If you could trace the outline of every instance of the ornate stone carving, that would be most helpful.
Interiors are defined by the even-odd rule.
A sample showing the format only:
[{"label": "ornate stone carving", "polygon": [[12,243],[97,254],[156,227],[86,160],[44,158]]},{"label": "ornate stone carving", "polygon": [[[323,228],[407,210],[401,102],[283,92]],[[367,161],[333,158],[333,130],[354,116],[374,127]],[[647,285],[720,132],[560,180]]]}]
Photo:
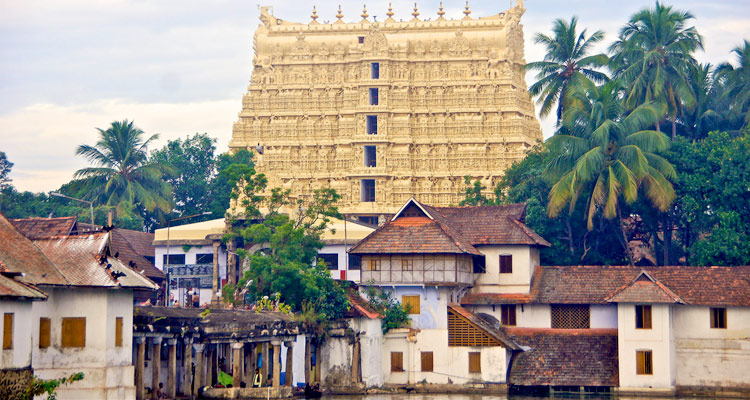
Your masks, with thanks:
[{"label": "ornate stone carving", "polygon": [[388,45],[386,37],[376,24],[372,28],[364,38],[364,48],[366,52],[375,53],[381,53],[387,51]]}]

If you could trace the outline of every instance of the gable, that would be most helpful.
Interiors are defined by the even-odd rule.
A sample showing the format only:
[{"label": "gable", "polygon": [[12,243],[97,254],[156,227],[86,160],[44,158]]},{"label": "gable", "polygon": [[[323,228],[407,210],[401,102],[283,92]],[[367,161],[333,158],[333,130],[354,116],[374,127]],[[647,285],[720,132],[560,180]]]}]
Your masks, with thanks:
[{"label": "gable", "polygon": [[455,312],[449,309],[448,314],[448,346],[455,346],[482,347],[503,346],[500,342],[472,323],[467,319],[461,316]]}]

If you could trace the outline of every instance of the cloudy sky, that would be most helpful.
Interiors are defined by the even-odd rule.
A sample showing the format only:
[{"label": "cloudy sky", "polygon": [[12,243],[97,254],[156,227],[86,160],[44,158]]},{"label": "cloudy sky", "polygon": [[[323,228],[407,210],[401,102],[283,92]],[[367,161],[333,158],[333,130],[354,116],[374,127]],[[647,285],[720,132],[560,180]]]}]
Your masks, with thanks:
[{"label": "cloudy sky", "polygon": [[[15,165],[11,176],[18,190],[51,191],[71,179],[74,171],[87,163],[73,155],[77,144],[96,142],[96,127],[106,128],[111,121],[128,118],[149,134],[160,133],[160,146],[169,140],[197,132],[206,132],[218,139],[218,151],[225,151],[250,77],[252,54],[252,35],[258,23],[258,3],[246,0],[65,0],[0,0],[0,148]],[[544,53],[529,40],[535,32],[547,31],[553,19],[578,16],[582,27],[605,30],[609,43],[626,19],[638,9],[653,5],[652,0],[525,0],[526,60],[540,60]],[[706,51],[696,55],[701,62],[719,63],[728,59],[730,50],[750,35],[750,0],[672,0],[676,7],[690,10],[696,17],[695,24],[704,36]],[[312,4],[316,4],[320,21],[335,20],[337,2],[318,2],[278,0],[273,2],[275,16],[286,20],[308,22]],[[472,16],[487,16],[506,10],[512,0],[470,1]],[[363,2],[341,1],[346,21],[358,21]],[[445,0],[446,17],[462,18],[463,1]],[[384,20],[388,1],[367,2],[368,13]],[[411,19],[412,3],[394,2],[395,18]],[[422,18],[434,18],[439,1],[422,2],[418,4]],[[551,135],[551,121],[542,121],[546,137]]]}]

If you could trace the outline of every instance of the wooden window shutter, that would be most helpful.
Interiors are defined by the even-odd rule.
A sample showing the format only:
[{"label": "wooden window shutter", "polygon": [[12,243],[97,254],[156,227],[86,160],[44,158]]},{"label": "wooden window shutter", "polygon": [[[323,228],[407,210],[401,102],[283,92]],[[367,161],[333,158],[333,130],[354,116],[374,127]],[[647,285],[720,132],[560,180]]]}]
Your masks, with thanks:
[{"label": "wooden window shutter", "polygon": [[479,352],[470,352],[468,353],[469,359],[469,373],[480,373],[481,371],[481,353]]},{"label": "wooden window shutter", "polygon": [[391,352],[391,372],[402,372],[404,371],[403,364],[403,353],[401,352]]},{"label": "wooden window shutter", "polygon": [[433,352],[421,352],[421,371],[424,372],[433,372]]},{"label": "wooden window shutter", "polygon": [[123,345],[123,318],[121,317],[116,317],[115,324],[115,346],[118,347],[122,347]]},{"label": "wooden window shutter", "polygon": [[501,324],[505,326],[516,326],[516,305],[501,305]]},{"label": "wooden window shutter", "polygon": [[652,320],[651,305],[635,305],[636,325],[636,329],[652,329]]},{"label": "wooden window shutter", "polygon": [[636,373],[639,375],[653,375],[653,369],[652,350],[637,350],[636,353]]},{"label": "wooden window shutter", "polygon": [[727,329],[727,323],[726,308],[711,308],[711,328],[722,329]]},{"label": "wooden window shutter", "polygon": [[51,343],[51,322],[50,318],[40,317],[39,340],[39,348],[48,348]]},{"label": "wooden window shutter", "polygon": [[512,273],[512,255],[500,255],[499,258],[500,269],[499,270],[500,273]]},{"label": "wooden window shutter", "polygon": [[403,295],[402,298],[402,305],[406,311],[410,314],[421,314],[420,301],[420,295]]},{"label": "wooden window shutter", "polygon": [[13,331],[14,313],[5,313],[3,323],[3,350],[9,349],[13,349]]},{"label": "wooden window shutter", "polygon": [[86,318],[80,317],[72,318],[62,318],[62,328],[61,347],[85,347],[86,339]]}]

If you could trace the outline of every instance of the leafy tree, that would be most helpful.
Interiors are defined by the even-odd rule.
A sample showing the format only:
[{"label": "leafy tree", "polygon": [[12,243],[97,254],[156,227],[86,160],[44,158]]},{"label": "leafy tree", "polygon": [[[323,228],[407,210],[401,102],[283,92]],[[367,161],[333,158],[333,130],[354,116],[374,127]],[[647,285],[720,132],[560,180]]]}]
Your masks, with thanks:
[{"label": "leafy tree", "polygon": [[718,126],[722,116],[715,109],[716,90],[721,88],[715,86],[710,64],[695,65],[689,66],[689,83],[691,90],[695,97],[695,105],[692,110],[685,111],[682,119],[688,134],[684,135],[695,139],[699,139],[705,136],[709,131]]},{"label": "leafy tree", "polygon": [[557,103],[557,124],[562,120],[563,108],[569,86],[574,85],[584,77],[600,83],[607,80],[607,76],[596,69],[607,64],[607,58],[604,54],[588,55],[593,45],[603,40],[605,34],[601,31],[597,31],[587,38],[585,28],[581,33],[577,33],[577,18],[573,17],[569,22],[557,18],[553,23],[552,36],[540,33],[535,34],[535,43],[544,45],[546,49],[546,54],[543,61],[531,62],[526,65],[526,69],[537,70],[537,81],[529,89],[531,95],[538,98],[538,102],[541,106],[540,116],[544,117],[550,113],[555,103]]},{"label": "leafy tree", "polygon": [[[216,148],[216,139],[210,137],[205,133],[201,134],[197,133],[184,139],[171,140],[161,149],[151,152],[149,163],[156,165],[168,165],[172,167],[173,173],[166,175],[166,180],[173,188],[172,195],[175,206],[172,212],[176,217],[190,215],[199,214],[209,210],[212,199],[211,186],[216,174],[216,160],[214,155]],[[225,207],[221,212],[213,216],[197,217],[196,221],[220,217],[224,214]]]},{"label": "leafy tree", "polygon": [[740,117],[746,127],[750,126],[750,40],[744,40],[744,44],[732,50],[737,60],[737,66],[727,63],[720,64],[717,70],[717,74],[720,79],[726,79],[727,87],[727,91],[722,95],[726,98],[730,99],[732,113]]},{"label": "leafy tree", "polygon": [[252,153],[244,149],[231,153],[220,154],[216,161],[217,174],[211,184],[210,193],[210,209],[215,217],[222,215],[230,208],[230,201],[237,198],[238,194],[235,190],[237,184],[246,176],[251,177],[255,175],[254,165],[252,161]]},{"label": "leafy tree", "polygon": [[619,38],[610,46],[611,58],[610,67],[628,90],[625,99],[625,106],[630,110],[636,109],[639,105],[654,101],[664,102],[667,106],[665,116],[672,121],[672,138],[676,135],[676,118],[683,109],[692,109],[695,105],[696,100],[689,83],[688,71],[696,62],[692,55],[695,51],[703,49],[702,38],[693,26],[687,26],[688,21],[695,17],[687,11],[676,10],[657,1],[653,9],[645,9],[635,13],[620,31]]},{"label": "leafy tree", "polygon": [[584,90],[574,93],[575,103],[564,114],[563,129],[549,140],[548,144],[556,156],[545,170],[544,175],[554,184],[550,191],[548,201],[548,212],[551,217],[557,217],[565,206],[569,204],[569,214],[574,212],[578,201],[585,189],[592,188],[586,206],[587,230],[592,230],[594,226],[594,216],[600,212],[607,219],[619,218],[622,237],[621,243],[628,256],[629,262],[633,264],[623,223],[621,199],[630,204],[637,200],[640,188],[655,207],[662,211],[669,209],[675,197],[673,186],[668,179],[673,179],[676,173],[671,164],[658,154],[668,148],[669,139],[660,132],[644,129],[658,120],[662,110],[653,103],[642,104],[628,113],[621,100],[620,95],[622,88],[616,80],[597,87],[592,83]]},{"label": "leafy tree", "polygon": [[151,212],[158,210],[165,213],[171,211],[171,187],[163,178],[163,173],[173,171],[169,167],[148,162],[146,147],[159,137],[154,135],[144,139],[144,132],[135,126],[132,121],[125,120],[112,122],[110,127],[105,130],[98,128],[100,138],[95,145],[80,145],[75,152],[88,160],[94,165],[77,171],[74,178],[80,178],[89,191],[86,198],[114,207],[119,215],[124,216],[142,214],[146,211]]},{"label": "leafy tree", "polygon": [[53,400],[57,399],[57,388],[62,385],[68,385],[84,379],[84,372],[79,372],[59,379],[48,379],[50,380],[41,379],[35,376],[33,377],[26,390],[25,398],[31,400],[39,396],[48,395],[47,400]]},{"label": "leafy tree", "polygon": [[8,160],[5,152],[0,151],[0,190],[6,189],[6,188],[10,187],[11,183],[11,179],[9,175],[14,164]]},{"label": "leafy tree", "polygon": [[496,201],[486,197],[483,193],[486,187],[482,185],[480,181],[476,180],[472,183],[470,176],[464,176],[464,182],[468,186],[463,193],[464,197],[459,204],[461,206],[479,206],[492,205],[497,203]]},{"label": "leafy tree", "polygon": [[396,300],[390,292],[381,289],[374,286],[368,286],[366,289],[366,296],[370,307],[375,311],[383,316],[381,327],[384,334],[390,330],[409,326],[410,321],[409,310],[410,305],[405,309],[403,305]]}]

